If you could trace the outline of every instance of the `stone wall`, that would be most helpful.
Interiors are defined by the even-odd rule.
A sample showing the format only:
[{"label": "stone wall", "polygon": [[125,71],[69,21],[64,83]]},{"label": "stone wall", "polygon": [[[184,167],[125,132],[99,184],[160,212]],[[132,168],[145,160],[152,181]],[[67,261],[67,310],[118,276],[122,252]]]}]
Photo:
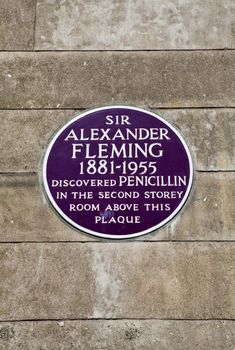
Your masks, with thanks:
[{"label": "stone wall", "polygon": [[[235,241],[234,208],[235,186],[234,126],[235,104],[235,0],[100,0],[2,0],[0,4],[0,150],[0,250],[1,272],[0,297],[0,348],[10,350],[79,349],[196,350],[216,350],[235,349]],[[121,242],[102,241],[74,231],[62,222],[49,207],[43,196],[39,180],[43,152],[52,134],[79,110],[112,103],[122,103],[153,109],[179,128],[188,142],[194,157],[195,181],[192,197],[183,213],[168,225],[153,234],[129,241]]]}]

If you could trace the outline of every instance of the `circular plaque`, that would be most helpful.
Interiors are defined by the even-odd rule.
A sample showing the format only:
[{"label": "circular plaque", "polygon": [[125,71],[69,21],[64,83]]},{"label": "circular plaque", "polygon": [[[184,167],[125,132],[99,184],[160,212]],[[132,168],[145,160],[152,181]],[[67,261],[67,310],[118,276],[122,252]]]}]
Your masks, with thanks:
[{"label": "circular plaque", "polygon": [[74,228],[99,237],[119,239],[135,237],[143,235],[158,229],[168,222],[181,210],[189,195],[192,185],[193,171],[192,160],[187,145],[178,131],[161,117],[147,110],[126,106],[107,106],[87,111],[77,116],[61,128],[52,139],[46,151],[43,164],[43,183],[46,194],[49,201],[59,215]]}]

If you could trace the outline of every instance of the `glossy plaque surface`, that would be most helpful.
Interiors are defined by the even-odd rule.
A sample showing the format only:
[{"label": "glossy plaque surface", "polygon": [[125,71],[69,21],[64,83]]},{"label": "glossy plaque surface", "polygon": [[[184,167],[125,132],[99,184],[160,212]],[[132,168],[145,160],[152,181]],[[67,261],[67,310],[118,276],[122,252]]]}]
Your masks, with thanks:
[{"label": "glossy plaque surface", "polygon": [[192,184],[193,172],[192,161],[187,145],[178,131],[161,117],[151,112],[138,108],[126,106],[108,106],[87,111],[77,116],[58,131],[51,141],[46,151],[43,166],[43,184],[48,199],[54,208],[65,221],[77,229],[96,236],[116,239],[136,237],[153,231],[161,227],[174,217],[181,209],[188,198]]}]

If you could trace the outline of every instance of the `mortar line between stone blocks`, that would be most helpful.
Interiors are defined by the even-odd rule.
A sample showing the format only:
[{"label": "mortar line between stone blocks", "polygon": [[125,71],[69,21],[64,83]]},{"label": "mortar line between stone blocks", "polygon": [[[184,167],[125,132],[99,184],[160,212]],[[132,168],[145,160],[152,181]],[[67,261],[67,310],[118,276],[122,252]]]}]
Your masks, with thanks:
[{"label": "mortar line between stone blocks", "polygon": [[36,39],[36,28],[37,14],[37,0],[35,0],[35,9],[34,24],[34,39],[33,48],[33,52],[35,51]]},{"label": "mortar line between stone blocks", "polygon": [[99,53],[118,52],[122,53],[143,52],[194,52],[209,52],[222,51],[226,52],[235,51],[235,48],[209,48],[205,49],[201,48],[193,49],[155,49],[151,48],[149,49],[126,49],[128,50],[122,49],[81,49],[70,49],[72,50],[66,49],[46,49],[26,50],[28,49],[22,50],[0,50],[0,52],[31,52],[45,52],[54,53],[52,52],[59,53],[67,53],[71,52],[84,53]]},{"label": "mortar line between stone blocks", "polygon": [[[77,108],[71,107],[57,108],[53,107],[55,108],[0,108],[0,111],[57,111],[62,111],[66,110],[71,111],[82,111],[87,109],[90,107],[81,107]],[[235,107],[231,107],[234,108],[235,110]],[[222,106],[221,108],[223,108]]]},{"label": "mortar line between stone blocks", "polygon": [[3,323],[7,323],[28,322],[47,322],[74,321],[94,321],[92,322],[99,321],[167,321],[165,322],[169,321],[186,322],[184,321],[191,322],[195,322],[199,321],[201,322],[216,321],[225,322],[223,321],[230,322],[234,322],[235,318],[152,318],[140,318],[126,317],[118,318],[120,317],[114,318],[65,318],[61,317],[63,318],[33,319],[28,319],[0,320],[0,324]]},{"label": "mortar line between stone blocks", "polygon": [[231,173],[235,172],[235,169],[228,169],[224,170],[220,169],[216,170],[205,170],[195,169],[196,172],[201,173]]},{"label": "mortar line between stone blocks", "polygon": [[22,176],[26,175],[29,176],[33,176],[38,175],[38,172],[36,171],[9,171],[3,172],[5,171],[1,172],[0,170],[0,177],[1,175],[8,176],[15,176],[17,175]]},{"label": "mortar line between stone blocks", "polygon": [[17,245],[26,244],[78,244],[76,245],[85,244],[118,244],[122,243],[123,244],[131,244],[136,243],[141,244],[145,243],[150,244],[166,244],[164,243],[173,244],[181,244],[179,243],[186,244],[184,243],[191,244],[206,243],[211,244],[209,243],[223,244],[221,243],[231,244],[235,243],[235,240],[175,240],[169,241],[168,239],[156,240],[146,240],[148,239],[142,240],[127,239],[119,240],[121,239],[111,240],[98,240],[92,239],[94,240],[84,241],[75,240],[53,241],[19,241],[0,241],[0,245],[8,245],[6,244],[12,245],[19,244]]},{"label": "mortar line between stone blocks", "polygon": [[[235,106],[188,106],[176,107],[166,106],[162,107],[156,106],[145,106],[142,104],[138,104],[141,106],[150,110],[157,110],[161,111],[168,110],[201,110],[226,109],[235,109]],[[0,111],[62,111],[66,110],[71,111],[81,111],[92,108],[90,107],[92,106],[89,106],[85,107],[66,107],[58,108],[54,107],[48,108],[49,107],[43,108],[44,107],[38,108],[33,107],[31,108],[10,108],[4,107],[6,108],[0,108]],[[135,103],[126,103],[126,105],[135,105]],[[107,105],[107,103],[104,103],[100,105]],[[120,103],[116,103],[118,105],[120,105]],[[115,105],[115,104],[114,102],[113,105]]]}]

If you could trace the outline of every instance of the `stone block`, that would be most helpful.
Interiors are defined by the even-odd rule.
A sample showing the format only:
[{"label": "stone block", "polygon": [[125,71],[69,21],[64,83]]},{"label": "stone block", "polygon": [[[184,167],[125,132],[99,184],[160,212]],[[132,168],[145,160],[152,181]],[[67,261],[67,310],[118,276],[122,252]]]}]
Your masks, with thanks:
[{"label": "stone block", "polygon": [[188,145],[193,157],[195,169],[204,171],[235,170],[235,139],[234,135],[235,125],[235,109],[191,109],[181,110],[160,110],[158,113],[178,128]]},{"label": "stone block", "polygon": [[[89,241],[93,240],[100,241],[101,239],[97,237],[95,238],[87,234],[76,231],[63,221],[59,217],[54,210],[50,207],[45,198],[43,192],[42,187],[39,182],[39,176],[35,175],[22,174],[14,175],[0,175],[0,241],[4,242],[39,241]],[[168,232],[166,226],[156,232],[149,235],[137,238],[134,240],[168,240]]]},{"label": "stone block", "polygon": [[0,73],[2,80],[0,91],[0,109],[43,108],[66,108],[77,109],[106,104],[130,104],[156,108],[165,107],[235,107],[235,51],[189,51],[159,52],[154,52],[36,52],[0,53]]},{"label": "stone block", "polygon": [[[0,166],[0,171],[4,172],[35,171],[40,169],[42,157],[47,144],[55,132],[68,121],[73,118],[76,113],[74,110],[34,110],[30,111],[26,110],[5,110],[0,112],[0,131],[1,135],[0,142],[1,153]],[[174,110],[160,110],[156,112],[177,127],[182,134],[189,147],[194,158],[194,167],[198,170],[235,170],[235,144],[233,135],[235,109],[204,109],[200,110],[194,109],[182,110],[176,109]]]},{"label": "stone block", "polygon": [[176,240],[235,240],[235,221],[233,200],[235,197],[235,172],[219,173],[204,173],[196,174],[194,189],[186,207],[172,222],[169,229],[171,239]]},{"label": "stone block", "polygon": [[[0,180],[0,241],[4,242],[19,241],[83,241],[92,240],[92,238],[86,234],[82,234],[72,229],[59,218],[53,209],[49,206],[44,197],[41,186],[39,184],[39,177],[35,175],[20,174],[22,175],[1,175]],[[231,172],[221,173],[200,173],[196,174],[194,187],[191,195],[186,205],[176,218],[167,225],[153,233],[137,239],[155,241],[168,239],[168,229],[172,240],[216,240],[221,241],[228,240],[235,241],[235,224],[233,212],[233,206],[228,204],[233,198],[235,173]]]},{"label": "stone block", "polygon": [[33,172],[40,171],[41,169],[44,154],[47,145],[57,130],[61,127],[74,116],[75,111],[71,110],[67,111],[31,110],[5,110],[0,112],[0,134],[1,132],[0,145],[1,150],[0,169],[1,172]]},{"label": "stone block", "polygon": [[174,321],[152,320],[90,320],[64,321],[60,321],[28,322],[0,323],[0,343],[1,349],[14,350],[17,348],[21,348],[25,350],[36,350],[40,349],[55,350],[55,344],[60,344],[60,348],[65,350],[76,349],[84,350],[91,349],[101,350],[105,349],[114,350],[121,349],[134,350],[198,350],[209,350],[207,349],[219,350],[232,349],[235,335],[235,321]]},{"label": "stone block", "polygon": [[34,47],[34,32],[36,0],[2,0],[0,7],[0,50],[32,50]]},{"label": "stone block", "polygon": [[11,320],[82,319],[118,318],[159,319],[235,319],[235,278],[234,243],[171,243],[161,242],[91,243],[24,243],[0,244],[1,282],[0,289],[1,297],[0,301],[1,321]]},{"label": "stone block", "polygon": [[144,2],[140,0],[121,1],[117,0],[92,2],[77,0],[39,0],[37,4],[36,48],[40,50],[144,50],[201,49],[234,48],[233,32],[231,30],[232,15],[231,17],[232,1],[218,0],[197,0],[193,1],[189,0],[149,0]]}]

